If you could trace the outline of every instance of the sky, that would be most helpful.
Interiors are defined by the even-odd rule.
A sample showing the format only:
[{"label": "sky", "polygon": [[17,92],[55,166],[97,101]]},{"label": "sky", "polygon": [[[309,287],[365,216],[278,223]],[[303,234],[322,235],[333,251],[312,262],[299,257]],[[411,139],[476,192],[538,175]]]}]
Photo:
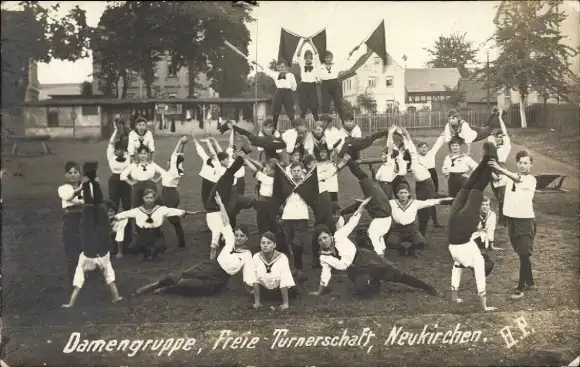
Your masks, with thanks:
[{"label": "sky", "polygon": [[[360,43],[373,32],[383,19],[385,20],[387,51],[396,61],[403,65],[402,56],[407,55],[407,68],[423,68],[428,59],[428,54],[423,48],[431,48],[440,35],[447,36],[455,32],[466,33],[467,39],[473,42],[475,46],[481,46],[479,61],[485,61],[486,50],[494,54],[486,40],[493,34],[494,26],[493,21],[499,1],[424,2],[420,1],[391,2],[383,1],[261,1],[260,6],[252,12],[256,22],[248,24],[252,39],[249,49],[250,60],[255,60],[257,55],[258,63],[267,67],[270,60],[277,57],[281,26],[303,37],[310,37],[326,26],[327,32],[327,48],[334,53],[335,57],[345,59],[352,48]],[[92,58],[87,58],[73,63],[56,60],[48,64],[39,64],[39,79],[41,83],[80,83],[86,80],[91,80],[92,66]],[[104,1],[69,1],[60,3],[63,16],[71,8],[77,5],[86,10],[89,25],[96,26],[107,5]],[[6,9],[17,8],[17,2],[9,1],[1,6]],[[350,66],[366,48],[362,47],[350,60]],[[55,2],[46,1],[47,5]]]}]

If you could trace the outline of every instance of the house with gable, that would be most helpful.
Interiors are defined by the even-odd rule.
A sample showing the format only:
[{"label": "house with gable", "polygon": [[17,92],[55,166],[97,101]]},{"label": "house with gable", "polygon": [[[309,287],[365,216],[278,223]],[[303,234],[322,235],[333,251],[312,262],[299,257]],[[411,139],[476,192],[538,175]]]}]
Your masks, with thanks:
[{"label": "house with gable", "polygon": [[406,111],[409,107],[419,110],[432,107],[432,102],[445,100],[449,94],[444,87],[456,88],[461,77],[457,68],[430,68],[408,69],[403,66],[387,52],[387,65],[383,66],[383,61],[377,54],[367,49],[367,52],[358,58],[351,68],[341,73],[340,78],[342,86],[343,97],[354,106],[358,106],[357,99],[359,95],[372,94],[376,102],[376,112],[383,113],[388,110]]}]

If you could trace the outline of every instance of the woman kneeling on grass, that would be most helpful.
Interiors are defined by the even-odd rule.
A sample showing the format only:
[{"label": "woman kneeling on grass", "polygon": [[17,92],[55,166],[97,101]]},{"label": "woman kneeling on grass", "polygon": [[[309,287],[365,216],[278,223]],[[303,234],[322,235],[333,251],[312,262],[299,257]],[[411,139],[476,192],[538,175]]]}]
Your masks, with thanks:
[{"label": "woman kneeling on grass", "polygon": [[249,291],[255,283],[251,252],[246,247],[248,236],[247,227],[237,227],[234,233],[230,223],[229,215],[220,195],[216,192],[215,199],[223,224],[223,233],[225,245],[216,259],[205,260],[182,272],[169,274],[158,281],[139,288],[134,294],[139,295],[152,292],[159,293],[165,291],[190,294],[195,296],[212,295],[222,291],[230,278],[242,270],[243,280]]},{"label": "woman kneeling on grass", "polygon": [[[253,262],[256,279],[253,285],[254,297],[255,301],[253,307],[257,309],[261,306],[261,293],[264,292],[267,298],[276,298],[274,293],[278,288],[281,294],[282,302],[280,309],[284,310],[289,307],[289,297],[295,297],[298,293],[298,287],[295,283],[293,274],[290,268],[289,261],[286,255],[280,252],[276,251],[276,238],[273,232],[267,232],[262,235],[260,246],[262,250],[253,256]],[[298,270],[295,275],[298,281],[303,280],[304,276],[302,272]]]},{"label": "woman kneeling on grass", "polygon": [[157,194],[154,190],[149,189],[145,189],[143,193],[143,204],[137,208],[122,212],[113,217],[117,220],[132,219],[136,220],[137,234],[135,243],[135,247],[141,249],[144,255],[143,261],[146,261],[157,258],[159,253],[165,251],[166,247],[163,235],[161,231],[161,227],[165,219],[169,217],[178,217],[188,215],[194,215],[200,213],[162,206],[156,204]]}]

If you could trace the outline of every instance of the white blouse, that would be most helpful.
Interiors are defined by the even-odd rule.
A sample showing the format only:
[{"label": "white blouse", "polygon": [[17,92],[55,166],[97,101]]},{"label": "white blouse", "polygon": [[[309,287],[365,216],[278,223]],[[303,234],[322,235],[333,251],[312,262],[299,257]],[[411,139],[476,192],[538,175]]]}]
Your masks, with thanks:
[{"label": "white blouse", "polygon": [[62,209],[74,206],[83,205],[85,200],[82,198],[82,192],[75,196],[74,194],[75,188],[70,184],[63,184],[58,189],[58,194],[61,200]]},{"label": "white blouse", "polygon": [[128,154],[124,153],[122,158],[126,159],[122,162],[117,161],[117,157],[114,152],[114,146],[109,143],[106,153],[107,159],[110,169],[113,174],[120,174],[131,162]]},{"label": "white blouse", "polygon": [[319,57],[317,52],[313,51],[313,58],[312,63],[308,66],[309,70],[305,71],[307,66],[303,56],[300,57],[296,55],[293,60],[293,64],[299,64],[300,68],[301,83],[316,83],[318,80],[318,74],[320,67]]},{"label": "white blouse", "polygon": [[148,181],[153,179],[156,174],[163,175],[166,171],[154,162],[151,162],[146,164],[134,163],[129,164],[126,168],[120,175],[121,180],[127,181],[129,177],[134,180],[139,181]]},{"label": "white blouse", "polygon": [[453,155],[450,154],[445,157],[442,167],[443,174],[447,175],[451,173],[456,173],[465,174],[477,169],[478,163],[474,161],[471,157],[465,154]]},{"label": "white blouse", "polygon": [[243,282],[251,287],[255,282],[255,274],[253,265],[252,254],[248,249],[236,249],[235,246],[234,235],[231,225],[223,226],[222,233],[224,237],[225,245],[218,256],[217,261],[223,270],[230,275],[234,275],[241,271],[243,272]]},{"label": "white blouse", "polygon": [[501,163],[505,163],[507,160],[511,151],[511,140],[508,135],[504,135],[503,138],[503,144],[499,146],[497,146],[495,139],[495,137],[493,136],[488,137],[488,141],[494,144],[497,148],[498,162]]},{"label": "white blouse", "polygon": [[362,132],[359,126],[357,125],[356,124],[350,132],[349,132],[343,127],[341,127],[340,132],[342,138],[347,137],[354,137],[354,138],[358,137],[362,137]]},{"label": "white blouse", "polygon": [[270,176],[267,175],[260,171],[258,171],[255,176],[256,180],[260,182],[260,186],[259,193],[260,196],[268,197],[272,197],[273,193],[274,177]]},{"label": "white blouse", "polygon": [[477,136],[477,132],[470,128],[468,121],[461,120],[458,125],[458,131],[456,134],[451,128],[449,123],[447,123],[444,129],[444,142],[450,142],[453,136],[457,135],[465,141],[465,143],[469,144],[473,142]]},{"label": "white blouse", "polygon": [[[389,157],[388,159],[379,169],[376,174],[376,180],[379,181],[390,183],[398,176],[405,176],[407,172],[407,162],[403,158],[403,154],[400,152],[395,159]],[[397,164],[399,169],[397,173],[396,170]]]},{"label": "white blouse", "polygon": [[327,161],[328,162],[321,162],[317,164],[318,183],[319,187],[319,194],[326,191],[331,192],[338,192],[339,188],[338,183],[338,171],[336,165],[332,163]]},{"label": "white blouse", "polygon": [[277,89],[286,89],[294,91],[297,89],[297,83],[294,75],[289,72],[285,73],[285,79],[279,79],[280,73],[276,71],[268,70],[263,71],[270,77],[274,80]]},{"label": "white blouse", "polygon": [[[344,226],[336,231],[333,238],[336,254],[326,251],[321,251],[320,259],[321,267],[322,267],[321,274],[320,285],[324,286],[328,286],[331,276],[331,269],[333,268],[337,270],[345,270],[353,263],[357,250],[356,246],[349,238],[349,236],[358,224],[362,214],[355,213]],[[336,257],[340,255],[340,259]]]},{"label": "white blouse", "polygon": [[404,226],[412,224],[416,219],[418,210],[436,205],[438,201],[435,199],[421,200],[409,199],[406,206],[404,206],[397,200],[389,200],[392,212],[392,217],[393,221],[400,225]]},{"label": "white blouse", "polygon": [[271,290],[279,288],[289,288],[295,286],[295,282],[292,275],[288,259],[286,255],[277,251],[271,261],[267,261],[260,251],[253,256],[254,273],[255,271],[256,283],[260,284],[266,288]]},{"label": "white blouse", "polygon": [[[160,228],[167,217],[184,216],[185,211],[180,209],[170,208],[163,206],[156,206],[150,214],[145,211],[142,207],[135,208],[130,210],[119,213],[114,217],[118,220],[131,219],[135,219],[136,225],[141,228],[148,229]],[[153,223],[147,223],[148,218],[152,219]]]},{"label": "white blouse", "polygon": [[[440,136],[433,145],[427,153],[423,155],[418,154],[417,159],[419,163],[424,166],[428,169],[436,168],[436,156],[444,142],[444,137]],[[416,146],[415,149],[416,152]]]},{"label": "white blouse", "polygon": [[319,74],[319,79],[323,81],[328,80],[338,79],[338,75],[341,71],[346,69],[346,62],[338,63],[339,62],[334,62],[329,66],[328,66],[324,63],[320,65]]},{"label": "white blouse", "polygon": [[128,145],[127,150],[129,155],[132,156],[137,154],[137,149],[142,145],[147,146],[151,152],[155,152],[155,147],[154,142],[153,135],[150,131],[146,131],[142,137],[134,130],[129,133],[128,140]]},{"label": "white blouse", "polygon": [[517,183],[515,181],[509,180],[507,186],[506,184],[503,208],[503,213],[506,217],[515,218],[535,218],[535,214],[533,204],[534,195],[537,184],[537,180],[531,173],[526,175],[521,175],[521,182]]},{"label": "white blouse", "polygon": [[179,154],[172,153],[170,160],[170,168],[166,171],[162,173],[161,177],[162,187],[177,187],[182,176],[178,172],[176,165]]},{"label": "white blouse", "polygon": [[290,154],[294,151],[297,139],[298,139],[298,132],[296,129],[292,128],[285,131],[283,132],[281,137],[284,142],[285,142],[286,146],[286,151],[289,155]]},{"label": "white blouse", "polygon": [[426,180],[431,178],[431,174],[426,166],[420,163],[419,157],[420,157],[414,144],[409,144],[408,148],[411,158],[411,170],[415,178],[416,182],[422,182]]},{"label": "white blouse", "polygon": [[494,236],[496,225],[496,220],[497,221],[495,213],[493,211],[489,211],[486,218],[483,218],[480,213],[480,219],[477,230],[478,231],[474,232],[471,238],[473,240],[480,237],[482,241],[487,245],[489,241],[494,241]]},{"label": "white blouse", "polygon": [[116,234],[115,235],[115,241],[118,242],[123,242],[125,237],[125,228],[128,222],[128,220],[127,219],[119,220],[113,219],[111,222],[111,231]]}]

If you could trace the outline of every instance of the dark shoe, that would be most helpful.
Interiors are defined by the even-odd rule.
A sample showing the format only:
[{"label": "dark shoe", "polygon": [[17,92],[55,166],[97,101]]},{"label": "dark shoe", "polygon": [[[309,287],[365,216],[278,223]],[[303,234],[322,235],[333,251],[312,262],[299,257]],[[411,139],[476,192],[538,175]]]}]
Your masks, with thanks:
[{"label": "dark shoe", "polygon": [[222,135],[228,131],[229,129],[226,122],[222,122],[221,125],[218,121],[218,130]]}]

